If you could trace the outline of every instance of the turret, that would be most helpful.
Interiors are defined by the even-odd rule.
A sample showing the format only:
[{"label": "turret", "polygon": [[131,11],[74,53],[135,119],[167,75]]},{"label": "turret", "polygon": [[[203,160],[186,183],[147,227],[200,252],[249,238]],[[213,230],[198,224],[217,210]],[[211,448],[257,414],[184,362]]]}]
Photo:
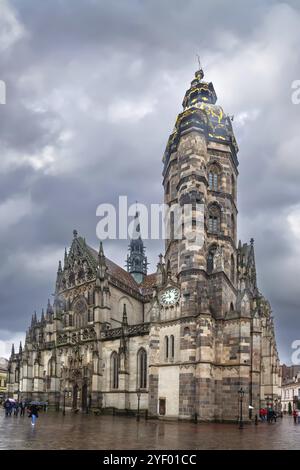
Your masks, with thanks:
[{"label": "turret", "polygon": [[131,239],[129,247],[129,252],[126,263],[127,265],[127,271],[130,273],[137,283],[143,283],[144,278],[147,274],[147,267],[148,265],[147,258],[145,255],[145,248],[141,237],[140,230],[140,226],[138,212],[136,212],[134,220],[134,224],[135,230],[134,237]]}]

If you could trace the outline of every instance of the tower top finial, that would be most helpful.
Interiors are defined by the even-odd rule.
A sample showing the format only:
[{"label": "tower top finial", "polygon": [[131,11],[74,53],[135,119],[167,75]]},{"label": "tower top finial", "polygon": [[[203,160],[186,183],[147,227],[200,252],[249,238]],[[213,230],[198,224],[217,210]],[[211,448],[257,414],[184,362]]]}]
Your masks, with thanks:
[{"label": "tower top finial", "polygon": [[195,77],[200,80],[202,80],[204,77],[204,73],[202,68],[201,61],[199,54],[196,54],[198,63],[198,69],[195,73]]},{"label": "tower top finial", "polygon": [[78,234],[78,232],[75,228],[73,231],[73,237],[76,238],[77,238]]}]

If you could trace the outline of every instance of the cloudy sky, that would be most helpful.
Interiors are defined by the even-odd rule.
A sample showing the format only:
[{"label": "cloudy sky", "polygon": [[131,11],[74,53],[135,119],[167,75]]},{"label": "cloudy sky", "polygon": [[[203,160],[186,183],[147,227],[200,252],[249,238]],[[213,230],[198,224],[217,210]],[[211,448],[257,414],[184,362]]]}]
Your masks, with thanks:
[{"label": "cloudy sky", "polygon": [[[166,142],[181,106],[182,99],[196,68],[196,54],[200,54],[206,78],[214,83],[219,102],[228,114],[235,114],[234,127],[239,145],[239,237],[245,242],[254,236],[260,289],[270,299],[274,314],[279,350],[282,361],[290,362],[292,340],[300,339],[300,303],[299,290],[300,268],[300,133],[300,105],[292,104],[292,82],[300,78],[300,1],[251,0],[251,9],[239,0],[222,1],[176,0],[54,0],[50,2],[14,0],[0,0],[0,79],[5,81],[7,89],[7,105],[0,105],[0,239],[1,253],[0,276],[0,355],[8,355],[11,341],[18,342],[29,323],[33,310],[40,312],[53,292],[58,260],[63,257],[64,247],[70,245],[74,227],[94,246],[98,245],[96,234],[96,206],[102,202],[115,203],[119,195],[127,195],[129,202],[156,203],[162,200],[161,161]],[[128,241],[115,242],[105,242],[105,253],[123,266]],[[147,252],[154,270],[161,244],[147,241]]]}]

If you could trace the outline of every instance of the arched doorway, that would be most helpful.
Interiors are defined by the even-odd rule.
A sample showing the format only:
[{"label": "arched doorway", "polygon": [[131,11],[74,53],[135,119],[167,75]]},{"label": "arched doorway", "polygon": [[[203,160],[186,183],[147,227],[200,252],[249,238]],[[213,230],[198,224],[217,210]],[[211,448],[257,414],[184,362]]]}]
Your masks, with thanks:
[{"label": "arched doorway", "polygon": [[82,387],[82,411],[86,411],[87,409],[87,385],[85,382]]},{"label": "arched doorway", "polygon": [[73,409],[77,409],[78,393],[78,386],[76,383],[73,388],[73,400],[72,405]]}]

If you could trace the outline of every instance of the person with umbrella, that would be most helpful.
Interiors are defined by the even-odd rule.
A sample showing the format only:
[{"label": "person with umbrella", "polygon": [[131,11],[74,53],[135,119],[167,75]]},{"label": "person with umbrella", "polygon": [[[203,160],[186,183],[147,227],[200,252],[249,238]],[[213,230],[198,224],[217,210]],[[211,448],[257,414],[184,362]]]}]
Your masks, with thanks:
[{"label": "person with umbrella", "polygon": [[37,402],[31,402],[29,409],[29,417],[31,418],[31,422],[32,426],[35,426],[36,420],[38,417],[38,407],[36,403]]}]

